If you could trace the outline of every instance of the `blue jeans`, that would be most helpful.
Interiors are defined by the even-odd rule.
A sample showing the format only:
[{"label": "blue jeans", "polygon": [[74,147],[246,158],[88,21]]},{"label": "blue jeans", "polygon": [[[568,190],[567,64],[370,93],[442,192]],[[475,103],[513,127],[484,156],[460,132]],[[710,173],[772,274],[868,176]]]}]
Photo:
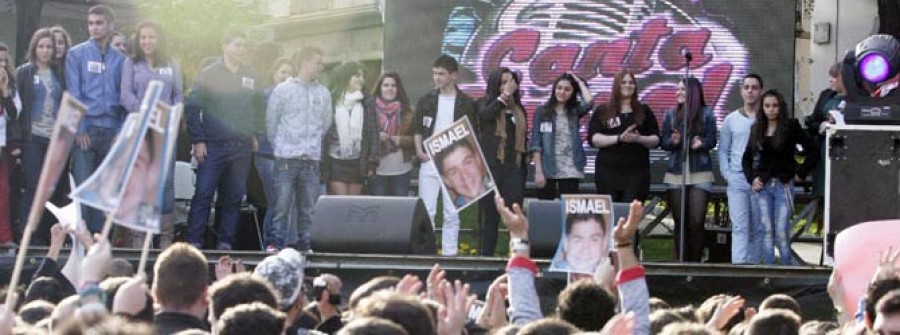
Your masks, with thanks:
[{"label": "blue jeans", "polygon": [[777,246],[782,265],[792,265],[792,255],[790,245],[791,230],[790,219],[792,215],[793,199],[793,182],[783,183],[775,177],[766,182],[762,190],[757,193],[762,222],[765,229],[763,259],[765,264],[775,264],[775,257],[774,250]]},{"label": "blue jeans", "polygon": [[399,175],[387,176],[377,175],[373,176],[372,195],[387,196],[409,196],[411,181],[411,171]]},{"label": "blue jeans", "polygon": [[251,159],[251,143],[247,141],[236,141],[232,142],[206,142],[207,155],[204,161],[198,165],[195,192],[191,203],[188,220],[187,241],[196,246],[202,246],[204,233],[208,221],[213,200],[218,190],[218,201],[222,204],[219,218],[218,249],[230,249],[240,216],[240,207],[246,192],[246,181],[248,176]]},{"label": "blue jeans", "polygon": [[[291,226],[297,226],[297,236],[296,249],[302,251],[311,250],[311,241],[310,232],[313,210],[320,193],[319,161],[310,160],[275,158],[274,181],[275,189],[275,198],[274,215],[272,219],[272,225],[266,228],[266,243],[281,248],[285,247],[290,240],[288,236]],[[296,211],[296,224],[294,224],[291,215],[291,211]]]},{"label": "blue jeans", "polygon": [[756,193],[752,191],[751,187],[742,173],[726,176],[728,182],[727,193],[728,207],[732,230],[732,251],[731,259],[733,264],[757,264],[762,261],[763,241],[765,230],[760,220],[759,209]]},{"label": "blue jeans", "polygon": [[[257,171],[261,181],[266,200],[266,212],[263,224],[263,233],[268,232],[273,223],[273,218],[275,214],[276,192],[274,174],[274,170],[275,162],[274,158],[260,155],[255,155],[254,160]],[[289,238],[286,241],[287,244],[296,244],[296,228],[290,225],[287,234]],[[289,212],[289,220],[293,220],[294,211]],[[261,247],[265,248],[265,245]]]},{"label": "blue jeans", "polygon": [[[75,142],[72,153],[72,173],[76,184],[79,185],[87,179],[92,174],[93,174],[109,152],[113,139],[117,134],[119,129],[97,127],[93,126],[88,126],[86,132],[90,138],[90,145],[87,149],[83,149]],[[89,230],[93,233],[98,233],[102,230],[104,222],[104,214],[100,211],[87,206],[82,206],[83,217]]]}]

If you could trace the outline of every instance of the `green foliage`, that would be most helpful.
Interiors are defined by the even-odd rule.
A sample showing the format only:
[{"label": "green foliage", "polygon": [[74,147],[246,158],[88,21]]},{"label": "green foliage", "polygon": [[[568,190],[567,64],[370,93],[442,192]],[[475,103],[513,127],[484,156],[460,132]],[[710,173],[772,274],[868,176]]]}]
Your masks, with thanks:
[{"label": "green foliage", "polygon": [[[247,28],[255,26],[263,22],[265,15],[257,13],[258,0],[246,0],[242,1],[228,0],[145,0],[140,2],[140,9],[145,13],[147,17],[157,22],[165,29],[165,33],[169,41],[169,52],[171,56],[180,62],[188,86],[207,60],[221,55],[221,35],[230,28]],[[248,42],[252,44],[255,39],[251,38]],[[247,31],[252,36],[256,36],[253,32]]]}]

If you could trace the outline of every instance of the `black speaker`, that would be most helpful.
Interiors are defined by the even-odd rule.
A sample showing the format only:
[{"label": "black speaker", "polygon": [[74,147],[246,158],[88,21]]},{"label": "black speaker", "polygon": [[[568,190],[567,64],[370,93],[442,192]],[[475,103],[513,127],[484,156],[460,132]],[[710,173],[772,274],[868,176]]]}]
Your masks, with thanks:
[{"label": "black speaker", "polygon": [[829,133],[827,141],[827,158],[826,205],[826,251],[829,256],[833,255],[834,236],[842,230],[862,222],[900,218],[900,151],[900,127],[892,126],[851,126]]},{"label": "black speaker", "polygon": [[421,199],[417,197],[349,196],[320,196],[313,213],[311,234],[313,251],[319,252],[395,254],[436,254],[437,250],[433,228]]},{"label": "black speaker", "polygon": [[728,227],[723,227],[715,225],[705,225],[705,245],[708,251],[708,255],[707,262],[712,263],[731,263],[731,229]]},{"label": "black speaker", "polygon": [[[562,209],[561,200],[529,200],[527,207],[527,215],[529,222],[529,240],[531,244],[531,256],[534,258],[552,258],[560,241],[562,226]],[[630,207],[630,203],[614,203],[613,206],[614,215],[613,228],[620,218],[626,218]],[[608,234],[612,234],[611,230]]]},{"label": "black speaker", "polygon": [[530,253],[533,258],[549,258],[553,257],[561,237],[561,224],[562,216],[561,212],[562,206],[560,200],[530,200],[527,206],[527,215],[529,223],[529,240],[531,244],[531,248]]}]

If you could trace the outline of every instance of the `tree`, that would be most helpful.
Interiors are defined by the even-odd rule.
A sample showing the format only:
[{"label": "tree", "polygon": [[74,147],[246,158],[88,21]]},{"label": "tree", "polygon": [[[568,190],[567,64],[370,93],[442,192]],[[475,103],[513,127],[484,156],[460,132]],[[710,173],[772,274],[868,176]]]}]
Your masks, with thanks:
[{"label": "tree", "polygon": [[[146,0],[139,3],[139,8],[164,29],[169,42],[168,48],[170,55],[179,61],[186,78],[186,83],[191,83],[192,79],[209,60],[221,54],[221,35],[230,28],[247,28],[259,25],[266,17],[256,11],[258,0],[241,1],[231,0]],[[250,30],[251,38],[249,42],[260,41],[251,37],[259,35]]]}]

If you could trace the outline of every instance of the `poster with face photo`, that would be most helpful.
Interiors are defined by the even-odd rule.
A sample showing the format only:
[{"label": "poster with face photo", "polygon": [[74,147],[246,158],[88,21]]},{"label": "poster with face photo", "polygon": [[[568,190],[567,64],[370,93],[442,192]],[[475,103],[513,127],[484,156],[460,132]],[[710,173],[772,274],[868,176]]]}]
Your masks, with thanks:
[{"label": "poster with face photo", "polygon": [[608,255],[612,244],[613,212],[613,203],[610,195],[571,195],[567,194],[562,196],[561,212],[562,216],[561,238],[556,252],[551,262],[550,271],[589,274],[594,274],[597,268]]},{"label": "poster with face photo", "polygon": [[483,154],[472,127],[467,117],[463,117],[452,124],[444,130],[437,132],[423,142],[427,154],[434,163],[442,182],[442,190],[448,193],[453,201],[451,205],[455,207],[457,212],[461,211],[495,189],[495,182],[487,166]]},{"label": "poster with face photo", "polygon": [[79,126],[86,112],[86,106],[66,92],[63,95],[56,121],[39,179],[29,218],[29,224],[40,221],[40,216],[43,212],[44,205],[52,195],[60,175],[67,165],[67,161]]},{"label": "poster with face photo", "polygon": [[164,190],[165,179],[173,157],[170,152],[174,150],[173,144],[178,131],[166,131],[173,122],[177,124],[180,119],[180,109],[172,108],[162,103],[158,103],[156,109],[151,116],[150,124],[143,141],[140,145],[139,151],[115,215],[114,222],[132,229],[148,232],[159,233],[162,205],[162,194]]},{"label": "poster with face photo", "polygon": [[158,81],[151,81],[141,105],[141,112],[129,114],[108,153],[97,169],[72,192],[72,198],[76,198],[83,204],[108,213],[116,210],[135,162],[139,156],[141,145],[145,140],[147,131],[151,120],[151,115],[157,104],[162,90],[162,83]]}]

